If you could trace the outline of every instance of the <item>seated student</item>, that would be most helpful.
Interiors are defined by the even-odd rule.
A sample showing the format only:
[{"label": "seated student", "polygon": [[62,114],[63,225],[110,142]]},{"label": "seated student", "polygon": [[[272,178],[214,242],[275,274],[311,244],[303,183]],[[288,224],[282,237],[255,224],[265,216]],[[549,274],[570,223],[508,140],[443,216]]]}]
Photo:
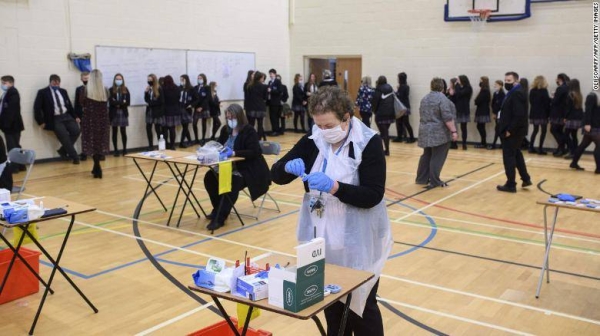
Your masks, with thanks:
[{"label": "seated student", "polygon": [[38,125],[45,130],[54,131],[55,134],[62,146],[58,151],[59,155],[65,160],[69,156],[73,164],[80,164],[80,159],[74,146],[80,134],[80,128],[76,120],[76,116],[71,102],[66,90],[60,88],[61,79],[58,75],[52,74],[49,80],[49,86],[38,91],[34,104],[34,117]]},{"label": "seated student", "polygon": [[13,184],[13,180],[12,173],[10,165],[12,165],[8,161],[7,154],[5,148],[5,144],[3,139],[0,135],[0,188],[6,189],[12,192]]},{"label": "seated student", "polygon": [[[204,178],[205,187],[209,195],[213,209],[208,217],[211,221],[207,228],[209,230],[214,230],[222,227],[233,206],[237,200],[240,191],[247,186],[252,200],[256,200],[267,192],[271,183],[269,168],[262,154],[258,134],[248,122],[242,107],[237,104],[232,104],[225,111],[227,126],[222,128],[220,135],[217,141],[227,147],[225,151],[228,157],[240,157],[245,159],[234,164],[231,192],[229,194],[230,203],[227,198],[221,199],[227,195],[219,195],[219,185],[218,176],[211,171],[207,172]],[[222,201],[219,213],[217,209]]]}]

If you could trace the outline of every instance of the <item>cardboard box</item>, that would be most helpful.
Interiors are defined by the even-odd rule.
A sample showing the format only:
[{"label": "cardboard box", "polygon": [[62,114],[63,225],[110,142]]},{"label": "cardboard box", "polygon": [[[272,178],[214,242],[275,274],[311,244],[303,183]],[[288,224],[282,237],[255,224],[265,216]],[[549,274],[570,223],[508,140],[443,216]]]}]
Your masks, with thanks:
[{"label": "cardboard box", "polygon": [[263,300],[267,298],[269,294],[269,282],[267,277],[261,276],[262,272],[260,273],[243,276],[238,278],[236,288],[237,293],[253,301]]}]

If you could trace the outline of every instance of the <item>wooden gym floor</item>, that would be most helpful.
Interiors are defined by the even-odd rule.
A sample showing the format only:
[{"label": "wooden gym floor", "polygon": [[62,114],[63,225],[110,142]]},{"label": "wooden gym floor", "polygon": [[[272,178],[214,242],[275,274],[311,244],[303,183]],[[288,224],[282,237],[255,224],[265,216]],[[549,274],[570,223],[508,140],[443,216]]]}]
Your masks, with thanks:
[{"label": "wooden gym floor", "polygon": [[[552,282],[543,286],[540,299],[534,297],[544,250],[542,207],[534,202],[547,196],[534,186],[543,181],[541,188],[549,192],[572,192],[592,198],[600,198],[598,190],[600,176],[593,174],[594,165],[590,156],[585,156],[581,164],[587,172],[571,172],[567,160],[524,154],[535,185],[516,194],[498,193],[494,187],[505,182],[500,152],[474,149],[451,151],[442,176],[451,182],[448,188],[425,191],[414,183],[416,168],[421,151],[415,144],[393,144],[388,162],[386,200],[390,203],[403,200],[388,207],[395,243],[381,279],[379,294],[386,335],[464,334],[469,335],[534,334],[547,335],[600,335],[600,234],[594,214],[565,211],[561,213],[550,261]],[[258,221],[247,219],[245,228],[233,217],[213,236],[205,229],[206,219],[196,219],[189,206],[179,229],[164,226],[169,213],[163,212],[155,197],[150,196],[144,204],[137,222],[132,218],[146,186],[131,159],[110,157],[103,163],[104,180],[93,179],[90,173],[92,162],[87,161],[78,166],[62,163],[35,164],[26,192],[30,196],[54,196],[98,207],[98,211],[79,216],[61,264],[69,270],[76,282],[101,311],[93,313],[62,277],[58,276],[53,286],[57,293],[49,297],[36,330],[38,335],[184,335],[220,321],[208,297],[191,295],[181,290],[192,282],[191,274],[211,256],[230,260],[243,259],[245,250],[253,257],[294,253],[297,214],[303,191],[300,181],[284,186],[273,185],[270,192],[281,205],[281,213],[265,210]],[[0,335],[26,335],[41,297],[39,293],[0,306]],[[313,321],[298,321],[264,312],[250,326],[270,331],[277,335],[317,335]],[[67,225],[65,220],[40,224],[39,233],[44,245],[55,254]],[[167,166],[159,166],[155,181],[166,181],[157,191],[170,205],[177,189]],[[277,139],[287,151],[295,142],[299,135],[289,133]],[[202,184],[203,171],[195,186],[196,192],[207,209],[209,203]],[[242,213],[253,209],[249,199],[241,195],[237,206]],[[44,263],[40,266],[43,277],[49,276],[50,268]],[[234,315],[236,306],[226,303],[225,308]],[[144,169],[150,170],[150,163],[143,163]]]}]

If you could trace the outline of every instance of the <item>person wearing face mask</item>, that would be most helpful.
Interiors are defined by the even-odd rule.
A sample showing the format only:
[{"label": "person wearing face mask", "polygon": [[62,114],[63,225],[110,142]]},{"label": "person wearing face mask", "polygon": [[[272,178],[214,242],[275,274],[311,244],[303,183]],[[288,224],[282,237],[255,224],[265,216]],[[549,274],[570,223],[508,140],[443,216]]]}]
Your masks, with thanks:
[{"label": "person wearing face mask", "polygon": [[145,92],[144,98],[147,105],[146,112],[146,130],[149,147],[149,151],[154,149],[153,142],[154,138],[152,132],[153,124],[158,140],[163,132],[162,127],[164,123],[164,98],[163,89],[159,85],[157,77],[154,73],[148,76],[147,86]]},{"label": "person wearing face mask", "polygon": [[394,92],[392,87],[388,84],[385,76],[380,76],[377,81],[375,90],[373,94],[373,99],[372,106],[375,116],[375,121],[382,137],[384,148],[384,152],[386,156],[390,156],[390,149],[389,145],[390,141],[389,130],[390,125],[396,122],[394,106]]},{"label": "person wearing face mask", "polygon": [[165,112],[165,121],[163,129],[165,140],[166,138],[166,149],[175,150],[176,129],[181,123],[180,99],[181,95],[181,88],[174,83],[172,76],[168,75],[164,78],[163,92],[164,90]]},{"label": "person wearing face mask", "polygon": [[495,150],[499,137],[499,133],[497,132],[498,116],[499,111],[500,113],[501,107],[505,97],[505,93],[503,89],[504,84],[502,80],[496,80],[494,84],[494,88],[495,90],[492,97],[492,101],[491,105],[493,117],[495,124],[494,131],[495,129],[494,135],[494,139],[491,145],[487,146],[489,150]]},{"label": "person wearing face mask", "polygon": [[299,134],[298,123],[300,121],[301,132],[306,133],[304,118],[305,118],[307,101],[308,99],[306,95],[302,75],[296,74],[294,77],[293,95],[292,104],[292,109],[294,113],[294,132]]},{"label": "person wearing face mask", "polygon": [[487,139],[486,124],[491,121],[490,115],[491,99],[490,87],[489,82],[489,78],[485,76],[482,76],[479,83],[480,91],[475,99],[476,110],[475,115],[475,121],[477,124],[477,128],[481,138],[480,144],[476,145],[475,144],[475,148],[487,148]]},{"label": "person wearing face mask", "polygon": [[[326,248],[326,262],[338,265],[375,273],[375,277],[352,293],[351,309],[343,334],[383,336],[383,322],[376,298],[380,275],[392,246],[392,238],[384,198],[386,175],[386,163],[380,137],[357,118],[352,117],[354,105],[346,92],[337,87],[323,87],[309,99],[309,111],[315,122],[312,135],[304,135],[289,152],[272,166],[271,175],[275,184],[286,185],[300,177],[304,183],[305,192],[298,220],[297,239],[301,242],[307,242],[316,236],[325,238]],[[328,336],[338,334],[345,304],[339,302],[325,309]],[[318,211],[313,211],[315,204],[323,207]]]},{"label": "person wearing face mask", "polygon": [[[75,94],[74,107],[74,115],[75,113],[77,123],[81,125],[81,121],[84,113],[83,108],[81,103],[83,100],[83,93],[85,92],[85,88],[89,80],[89,72],[82,72],[80,75],[80,79],[83,84],[76,88]],[[80,153],[80,161],[85,161],[87,158],[86,154]],[[82,128],[81,133],[85,132]]]},{"label": "person wearing face mask", "polygon": [[217,93],[217,88],[218,86],[216,82],[210,82],[209,86],[210,88],[209,105],[210,115],[212,119],[212,131],[211,140],[215,140],[217,132],[221,126],[221,122],[220,118],[221,112],[221,103]]},{"label": "person wearing face mask", "polygon": [[569,93],[568,82],[568,75],[562,73],[557,76],[556,82],[557,87],[551,102],[551,108],[549,117],[549,121],[551,125],[550,131],[552,135],[557,143],[557,149],[552,153],[556,157],[561,157],[567,153],[565,147],[566,145],[564,129],[566,112],[567,112],[567,102]]},{"label": "person wearing face mask", "polygon": [[468,135],[467,130],[467,125],[470,121],[470,104],[473,93],[473,90],[470,84],[469,78],[465,75],[459,75],[456,83],[454,86],[454,94],[455,104],[457,112],[457,117],[456,119],[457,123],[460,123],[462,142],[462,149],[467,151],[467,139]]},{"label": "person wearing face mask", "polygon": [[268,89],[267,87],[268,97],[267,102],[269,109],[269,118],[271,125],[271,136],[277,136],[281,135],[283,131],[280,126],[280,120],[282,108],[282,85],[281,81],[277,77],[277,73],[275,69],[269,69],[269,75],[270,79],[268,83]]},{"label": "person wearing face mask", "polygon": [[265,103],[268,96],[268,86],[264,84],[265,78],[266,78],[265,74],[259,71],[255,71],[252,82],[247,86],[247,92],[248,98],[246,102],[247,109],[246,111],[250,126],[256,127],[259,138],[266,141],[266,137],[263,124],[263,120],[266,116],[267,112],[266,103]]},{"label": "person wearing face mask", "polygon": [[[195,143],[203,145],[206,141],[207,122],[210,117],[210,109],[209,104],[210,88],[208,84],[206,75],[202,73],[198,75],[197,84],[194,88],[197,98],[195,102],[195,112],[193,115],[193,122],[192,126],[195,137]],[[198,122],[201,118],[202,122],[201,126],[202,128],[202,135],[201,140],[199,139],[198,126]]]},{"label": "person wearing face mask", "polygon": [[34,118],[37,124],[44,130],[53,131],[55,135],[61,144],[61,148],[57,151],[62,159],[66,159],[70,158],[73,164],[80,164],[80,159],[74,146],[80,134],[80,128],[76,118],[72,104],[66,90],[60,88],[61,79],[58,75],[54,74],[49,77],[49,86],[38,91],[34,104]]},{"label": "person wearing face mask", "polygon": [[497,191],[516,193],[516,174],[515,169],[518,170],[520,176],[523,182],[522,187],[524,188],[532,185],[531,177],[528,173],[526,165],[521,149],[521,145],[528,131],[527,105],[527,99],[526,94],[518,82],[520,76],[515,72],[507,72],[505,75],[505,87],[507,93],[498,116],[497,130],[500,135],[502,143],[503,162],[507,179],[506,184],[497,186]]},{"label": "person wearing face mask", "polygon": [[184,74],[180,76],[180,89],[181,87],[180,99],[181,119],[182,129],[181,138],[179,148],[186,148],[190,146],[192,142],[191,135],[189,129],[189,125],[193,120],[194,107],[196,103],[197,97],[196,92],[194,88],[191,84],[188,75]]},{"label": "person wearing face mask", "polygon": [[238,104],[232,104],[226,108],[225,113],[227,126],[222,128],[220,135],[217,141],[225,147],[223,152],[227,158],[234,157],[244,158],[244,160],[235,162],[233,171],[231,193],[219,195],[218,185],[219,177],[212,171],[208,171],[204,178],[204,183],[213,208],[207,218],[211,220],[206,229],[213,231],[223,226],[237,200],[240,191],[247,187],[253,201],[265,194],[268,190],[271,183],[269,168],[262,154],[258,135],[254,128],[248,124],[243,108]]},{"label": "person wearing face mask", "polygon": [[[9,75],[1,76],[0,107],[0,129],[4,134],[6,141],[7,152],[14,148],[21,148],[20,141],[21,133],[24,129],[24,126],[21,114],[20,93],[14,86],[14,77]],[[26,166],[14,164],[9,171],[16,174],[19,170],[24,171]]]},{"label": "person wearing face mask", "polygon": [[120,154],[118,150],[117,141],[119,131],[120,129],[122,144],[122,154],[123,156],[127,154],[127,134],[126,129],[129,125],[128,118],[128,107],[130,104],[130,94],[125,84],[124,78],[122,74],[118,73],[113,77],[113,84],[109,92],[109,118],[112,129],[112,141],[114,149],[114,156],[118,157]]}]

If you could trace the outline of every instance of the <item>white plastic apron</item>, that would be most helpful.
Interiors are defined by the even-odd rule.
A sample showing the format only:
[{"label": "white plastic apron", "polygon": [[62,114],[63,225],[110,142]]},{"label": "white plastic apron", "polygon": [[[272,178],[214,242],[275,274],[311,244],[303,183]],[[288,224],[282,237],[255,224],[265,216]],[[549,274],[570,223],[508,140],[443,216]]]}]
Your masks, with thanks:
[{"label": "white plastic apron", "polygon": [[[302,243],[313,238],[315,225],[318,237],[325,237],[326,247],[326,262],[342,266],[374,273],[375,277],[354,291],[350,307],[357,315],[362,316],[367,298],[375,283],[378,279],[392,247],[392,240],[387,212],[384,201],[369,209],[361,209],[341,202],[335,196],[312,190],[305,194],[300,212],[298,228],[298,240]],[[330,145],[323,140],[319,128],[314,126],[312,138],[319,149],[319,154],[314,164],[311,172],[322,171],[325,155],[327,155],[327,162],[325,174],[334,180],[348,184],[359,185],[358,167],[362,160],[362,151],[375,133],[355,118],[350,118],[353,124],[348,138],[338,156],[333,152]],[[320,197],[324,200],[324,211],[321,218],[314,212],[310,212],[309,202],[311,197]],[[349,144],[353,146],[355,159],[348,157]]]}]

